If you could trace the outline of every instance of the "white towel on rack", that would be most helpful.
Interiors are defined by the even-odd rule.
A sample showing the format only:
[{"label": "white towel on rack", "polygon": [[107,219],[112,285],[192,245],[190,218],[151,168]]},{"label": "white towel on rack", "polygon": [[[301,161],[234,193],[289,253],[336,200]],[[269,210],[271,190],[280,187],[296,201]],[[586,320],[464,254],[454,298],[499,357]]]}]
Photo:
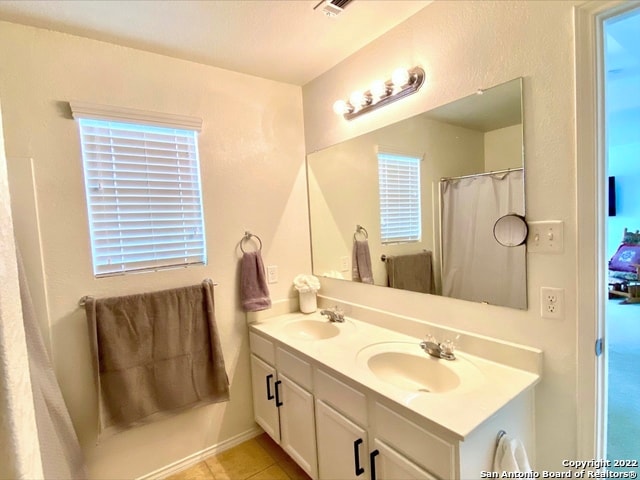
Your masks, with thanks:
[{"label": "white towel on rack", "polygon": [[501,436],[498,442],[494,459],[493,470],[498,473],[507,472],[532,472],[525,449],[522,443],[517,439],[505,434]]}]

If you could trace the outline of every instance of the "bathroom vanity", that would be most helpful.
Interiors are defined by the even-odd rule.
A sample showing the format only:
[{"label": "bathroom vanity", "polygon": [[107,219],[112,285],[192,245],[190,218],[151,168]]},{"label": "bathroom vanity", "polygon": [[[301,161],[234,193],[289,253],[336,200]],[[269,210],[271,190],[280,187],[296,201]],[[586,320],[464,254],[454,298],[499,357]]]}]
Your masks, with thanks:
[{"label": "bathroom vanity", "polygon": [[[308,314],[292,313],[259,320],[250,325],[250,344],[255,421],[314,479],[463,479],[480,478],[481,472],[491,470],[498,432],[504,431],[522,440],[533,464],[533,387],[540,379],[541,352],[534,349],[482,339],[461,338],[471,351],[455,351],[455,360],[435,359],[420,348],[421,339],[348,317],[342,322],[330,322],[318,313]],[[480,356],[474,350],[488,350],[494,359]],[[503,359],[515,359],[515,365],[495,361],[495,355]]]}]

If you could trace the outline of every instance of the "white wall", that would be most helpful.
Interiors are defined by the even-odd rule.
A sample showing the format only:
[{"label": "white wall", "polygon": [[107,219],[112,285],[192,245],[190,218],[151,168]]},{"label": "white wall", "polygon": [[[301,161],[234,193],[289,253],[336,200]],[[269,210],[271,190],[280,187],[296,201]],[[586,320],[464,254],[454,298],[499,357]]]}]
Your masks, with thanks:
[{"label": "white wall", "polygon": [[[67,35],[2,22],[0,26],[0,96],[3,106],[7,156],[16,159],[33,159],[36,194],[25,190],[25,202],[36,198],[42,241],[25,244],[22,255],[43,255],[44,284],[40,290],[46,292],[51,344],[55,367],[66,402],[88,458],[92,478],[130,478],[142,475],[203,449],[251,431],[255,427],[252,416],[247,328],[238,297],[238,243],[246,229],[262,237],[264,263],[279,265],[280,283],[270,286],[273,301],[293,296],[291,281],[296,274],[310,271],[310,259],[304,164],[301,88],[211,67]],[[71,118],[67,101],[76,100],[201,117],[205,121],[199,142],[209,265],[201,267],[99,279],[93,278],[77,124]],[[205,407],[112,437],[95,446],[96,399],[90,367],[89,344],[84,313],[76,304],[82,295],[110,296],[198,283],[207,276],[220,283],[215,291],[217,320],[231,386],[231,402]]]},{"label": "white wall", "polygon": [[[573,6],[579,3],[570,1],[456,1],[435,2],[318,78],[303,87],[306,144],[307,152],[315,151],[468,95],[480,88],[487,88],[520,76],[524,77],[524,135],[526,174],[525,181],[528,220],[560,220],[564,222],[565,246],[562,254],[528,254],[528,311],[521,311],[328,279],[323,280],[323,294],[329,296],[539,348],[544,351],[544,376],[536,391],[537,468],[552,470],[560,468],[562,460],[575,458],[577,454],[576,381],[576,205],[574,131]],[[389,78],[392,69],[401,66],[422,65],[426,71],[426,85],[415,95],[349,122],[334,114],[332,108],[334,101],[357,89],[364,89],[373,78]],[[539,308],[540,286],[560,287],[565,290],[566,311],[563,320],[541,319]]]},{"label": "white wall", "polygon": [[608,217],[608,232],[607,257],[611,258],[616,251],[622,240],[624,229],[635,232],[640,229],[640,202],[638,202],[638,186],[640,182],[640,163],[636,155],[640,149],[640,109],[630,109],[623,112],[609,114],[607,118],[608,144],[608,175],[615,176],[616,190],[616,203],[617,209],[616,216]]},{"label": "white wall", "polygon": [[522,166],[522,148],[523,144],[522,133],[522,124],[502,128],[484,133],[484,152],[485,164],[484,171],[494,171],[512,168],[518,168]]}]

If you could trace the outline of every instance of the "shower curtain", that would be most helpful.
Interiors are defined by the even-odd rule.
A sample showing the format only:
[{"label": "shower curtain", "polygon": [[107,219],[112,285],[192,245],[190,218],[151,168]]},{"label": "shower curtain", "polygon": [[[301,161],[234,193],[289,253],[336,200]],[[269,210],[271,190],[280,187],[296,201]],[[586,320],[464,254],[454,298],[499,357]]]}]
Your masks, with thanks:
[{"label": "shower curtain", "polygon": [[487,174],[457,179],[443,180],[441,184],[442,218],[442,290],[444,296],[522,309],[526,308],[526,253],[524,245],[516,247],[502,247],[493,236],[493,225],[498,218],[509,213],[524,215],[524,182],[522,169],[498,174]]},{"label": "shower curtain", "polygon": [[84,479],[88,477],[82,452],[40,333],[20,256],[17,251],[18,277],[23,318],[16,316],[12,325],[16,333],[10,338],[0,334],[0,362],[3,367],[11,368],[16,380],[12,382],[4,374],[0,387],[0,460],[0,478],[31,479]]}]

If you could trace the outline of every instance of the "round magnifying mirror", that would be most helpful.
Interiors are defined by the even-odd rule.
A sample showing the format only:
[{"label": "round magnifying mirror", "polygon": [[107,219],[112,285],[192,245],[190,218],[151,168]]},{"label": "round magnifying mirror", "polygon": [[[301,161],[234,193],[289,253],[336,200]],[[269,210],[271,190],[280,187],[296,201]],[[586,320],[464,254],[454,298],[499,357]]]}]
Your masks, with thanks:
[{"label": "round magnifying mirror", "polygon": [[526,240],[528,233],[528,226],[523,216],[516,214],[508,214],[501,217],[495,222],[493,230],[494,237],[499,244],[506,247],[514,247],[522,245]]}]

